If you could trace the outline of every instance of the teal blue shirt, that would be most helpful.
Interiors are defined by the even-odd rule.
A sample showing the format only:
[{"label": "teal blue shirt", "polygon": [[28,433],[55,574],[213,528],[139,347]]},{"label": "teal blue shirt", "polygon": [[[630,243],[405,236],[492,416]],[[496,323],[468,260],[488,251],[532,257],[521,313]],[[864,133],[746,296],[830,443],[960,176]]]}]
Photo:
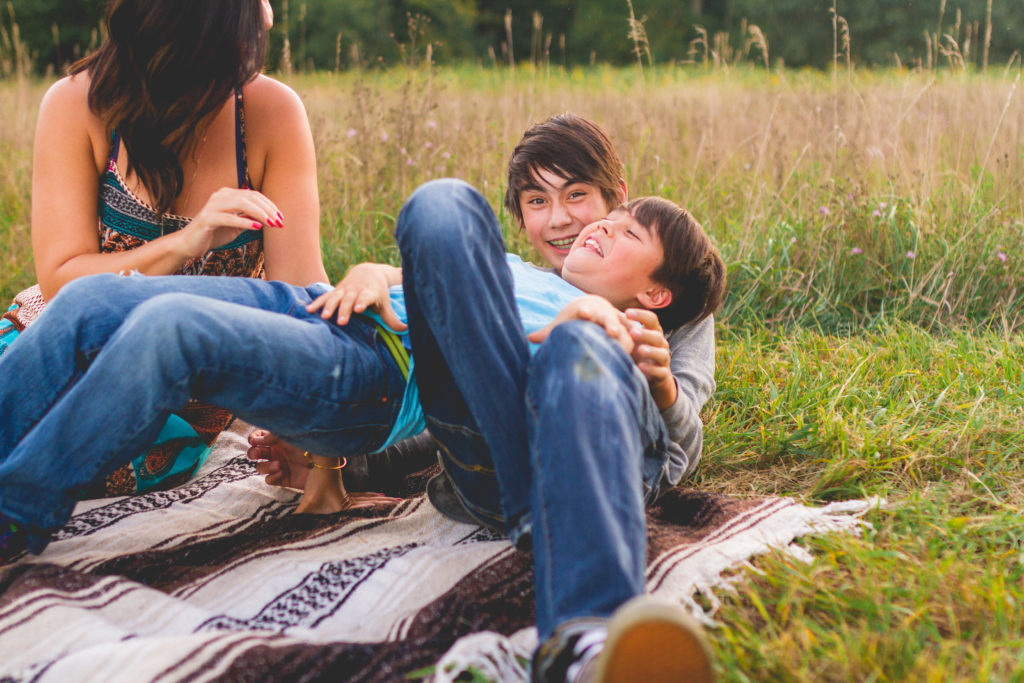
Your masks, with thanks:
[{"label": "teal blue shirt", "polygon": [[[506,254],[507,262],[513,278],[515,300],[525,334],[529,334],[549,324],[568,303],[585,293],[550,271],[541,269],[526,263],[516,255]],[[397,442],[420,433],[426,426],[415,380],[415,360],[410,353],[410,369],[403,404],[393,428],[381,450]],[[390,303],[397,317],[404,323],[408,322],[402,286],[397,285],[390,288]],[[404,345],[409,349],[408,330],[395,333],[402,337]],[[364,313],[383,326],[383,322],[375,312]],[[536,352],[538,345],[530,342],[530,355]]]}]

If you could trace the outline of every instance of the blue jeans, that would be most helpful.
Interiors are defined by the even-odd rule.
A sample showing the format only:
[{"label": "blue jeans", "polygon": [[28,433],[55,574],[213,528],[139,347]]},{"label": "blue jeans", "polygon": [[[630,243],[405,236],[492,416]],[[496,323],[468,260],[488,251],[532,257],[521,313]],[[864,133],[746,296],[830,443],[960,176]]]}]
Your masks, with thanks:
[{"label": "blue jeans", "polygon": [[156,437],[168,414],[194,397],[226,408],[247,421],[268,428],[306,450],[346,456],[375,449],[384,442],[404,397],[405,381],[373,322],[359,315],[343,328],[306,312],[305,307],[322,289],[231,277],[161,277],[98,275],[69,282],[35,323],[0,358],[0,511],[31,529],[30,550],[44,548],[49,534],[69,518],[77,490],[129,460]]},{"label": "blue jeans", "polygon": [[556,625],[578,616],[608,616],[626,600],[643,592],[646,551],[644,496],[661,471],[668,434],[644,378],[628,355],[595,324],[574,321],[557,327],[532,358],[517,312],[498,222],[483,196],[459,181],[433,181],[418,189],[402,209],[395,233],[401,253],[412,350],[420,396],[430,432],[438,442],[443,464],[465,509],[485,523],[499,522],[516,541],[528,531],[532,539],[536,585],[536,619],[541,640],[548,638]]}]

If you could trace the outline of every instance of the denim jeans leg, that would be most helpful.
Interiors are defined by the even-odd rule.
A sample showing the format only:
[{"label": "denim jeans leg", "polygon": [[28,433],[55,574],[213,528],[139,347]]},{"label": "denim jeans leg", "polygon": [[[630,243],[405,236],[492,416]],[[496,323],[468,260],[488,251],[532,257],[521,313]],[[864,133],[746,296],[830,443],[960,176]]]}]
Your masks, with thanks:
[{"label": "denim jeans leg", "polygon": [[306,295],[305,290],[283,284],[229,277],[199,277],[177,276],[155,277],[100,274],[76,279],[65,285],[36,322],[25,330],[18,342],[0,356],[0,462],[4,459],[14,446],[85,369],[93,358],[136,306],[162,293],[191,293],[263,309],[285,312],[301,306],[295,297]]},{"label": "denim jeans leg", "polygon": [[542,643],[558,624],[577,616],[609,617],[620,604],[643,592],[646,546],[643,477],[643,459],[663,453],[668,434],[644,378],[628,355],[597,326],[588,322],[569,322],[555,328],[533,359],[529,372],[527,395],[532,483],[531,509],[538,631]]},{"label": "denim jeans leg", "polygon": [[[530,350],[517,312],[512,280],[497,219],[485,199],[469,185],[453,179],[429,182],[415,191],[403,208],[395,231],[403,262],[403,283],[418,387],[429,429],[440,444],[445,466],[459,494],[476,507],[489,509],[510,528],[528,508],[530,475],[527,454],[524,390]],[[495,498],[500,489],[500,508]]]},{"label": "denim jeans leg", "polygon": [[[292,311],[290,316],[191,294],[159,294],[135,306],[82,372],[78,372],[8,452],[0,454],[0,499],[4,513],[35,530],[34,549],[45,546],[45,532],[64,523],[73,506],[75,489],[123,463],[153,438],[169,411],[182,406],[191,395],[220,405],[249,421],[268,427],[301,447],[342,455],[377,448],[387,435],[404,393],[404,379],[376,336],[376,326],[360,316],[343,329],[304,312],[304,304],[313,298],[300,288],[265,282],[255,286],[267,297],[276,296],[272,290],[284,289],[295,305],[277,304]],[[0,387],[0,403],[10,403],[11,386]],[[21,374],[30,376],[35,368],[26,366]]]}]

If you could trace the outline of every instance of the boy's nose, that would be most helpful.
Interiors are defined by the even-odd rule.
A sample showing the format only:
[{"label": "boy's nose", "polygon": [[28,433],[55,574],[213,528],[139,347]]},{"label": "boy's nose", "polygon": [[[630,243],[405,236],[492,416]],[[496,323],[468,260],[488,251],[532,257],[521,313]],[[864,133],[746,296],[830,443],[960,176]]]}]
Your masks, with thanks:
[{"label": "boy's nose", "polygon": [[563,205],[556,201],[552,206],[549,222],[552,226],[561,227],[571,223],[572,219],[569,213]]}]

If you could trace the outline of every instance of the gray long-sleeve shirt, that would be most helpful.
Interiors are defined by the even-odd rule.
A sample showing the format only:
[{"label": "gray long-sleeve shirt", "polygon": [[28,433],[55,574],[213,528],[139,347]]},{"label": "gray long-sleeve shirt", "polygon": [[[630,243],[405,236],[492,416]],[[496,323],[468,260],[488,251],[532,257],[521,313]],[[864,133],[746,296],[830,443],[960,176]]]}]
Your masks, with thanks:
[{"label": "gray long-sleeve shirt", "polygon": [[676,401],[661,412],[672,441],[663,473],[663,489],[676,484],[694,471],[701,456],[703,437],[703,427],[699,413],[716,387],[714,378],[715,358],[714,317],[709,316],[702,321],[681,326],[667,335],[671,356],[670,367],[677,386]]}]

